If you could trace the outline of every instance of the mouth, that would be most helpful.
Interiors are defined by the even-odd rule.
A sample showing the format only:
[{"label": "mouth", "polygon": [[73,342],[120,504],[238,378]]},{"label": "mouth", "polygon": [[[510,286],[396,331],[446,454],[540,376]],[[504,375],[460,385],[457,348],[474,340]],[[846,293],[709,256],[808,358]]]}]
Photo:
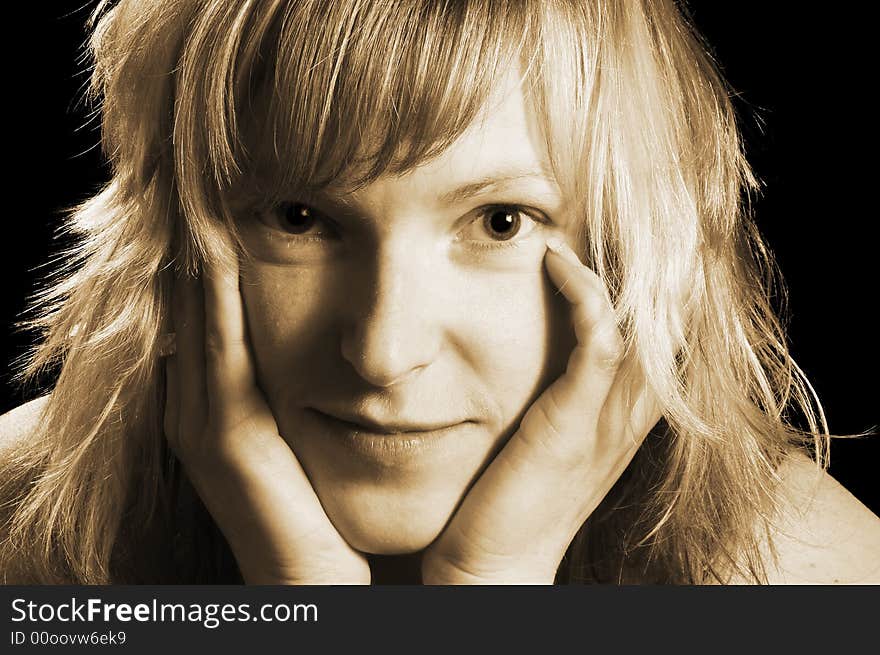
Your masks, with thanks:
[{"label": "mouth", "polygon": [[430,454],[432,460],[445,454],[450,454],[469,440],[461,438],[474,421],[466,420],[452,423],[404,422],[380,422],[361,416],[346,415],[345,418],[309,407],[306,413],[323,428],[322,432],[332,437],[330,441],[341,445],[350,453],[367,462],[383,467],[404,465],[420,461]]},{"label": "mouth", "polygon": [[314,409],[310,410],[329,420],[337,422],[352,430],[377,435],[389,436],[426,434],[445,430],[470,421],[465,420],[443,421],[391,421],[377,420],[366,416],[336,412],[329,412]]}]

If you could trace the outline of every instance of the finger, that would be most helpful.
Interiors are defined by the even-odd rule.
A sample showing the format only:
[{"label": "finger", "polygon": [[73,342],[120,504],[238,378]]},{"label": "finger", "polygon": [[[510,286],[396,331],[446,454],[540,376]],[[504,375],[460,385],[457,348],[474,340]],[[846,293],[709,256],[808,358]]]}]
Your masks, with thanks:
[{"label": "finger", "polygon": [[164,432],[172,448],[177,448],[179,435],[179,415],[180,409],[179,388],[176,355],[170,355],[164,359],[165,369],[165,401],[163,423]]},{"label": "finger", "polygon": [[[598,381],[597,388],[581,387],[584,393],[597,398],[601,397],[605,386],[602,380],[611,380],[602,410],[603,415],[601,435],[618,435],[624,430],[635,444],[639,443],[662,416],[659,402],[648,386],[641,367],[634,361],[629,370],[622,374],[623,347],[612,305],[606,288],[599,278],[587,267],[582,265],[576,254],[563,242],[552,239],[548,241],[548,273],[575,309],[574,319],[578,344],[587,343],[589,348],[579,350],[586,355],[581,359],[573,358],[568,373],[574,372],[577,377],[577,366],[592,369],[591,379]],[[566,276],[566,263],[573,269],[573,277]],[[586,283],[593,291],[582,292]],[[586,297],[594,304],[583,302]],[[559,395],[566,395],[564,389]]]},{"label": "finger", "polygon": [[560,429],[575,420],[582,426],[585,419],[598,417],[618,370],[623,354],[623,342],[616,323],[616,317],[605,287],[593,271],[583,265],[572,250],[560,241],[550,240],[545,261],[549,277],[571,305],[574,328],[577,342],[569,358],[566,371],[548,390],[549,401],[544,409],[559,415],[551,417],[560,421]]},{"label": "finger", "polygon": [[610,438],[626,439],[633,447],[639,446],[650,431],[662,417],[662,409],[659,400],[648,384],[643,371],[637,362],[632,362],[627,371],[620,370],[609,391],[599,422],[600,428],[597,433],[597,439]]},{"label": "finger", "polygon": [[184,436],[196,434],[206,415],[206,400],[204,342],[204,311],[201,286],[198,280],[185,273],[175,278],[172,297],[172,316],[176,341],[175,363],[179,414],[178,426]]},{"label": "finger", "polygon": [[248,343],[246,321],[240,290],[237,260],[226,266],[206,265],[204,280],[205,314],[205,346],[207,385],[212,403],[216,402],[228,414],[236,409],[236,405],[250,400],[256,386],[256,377]]}]

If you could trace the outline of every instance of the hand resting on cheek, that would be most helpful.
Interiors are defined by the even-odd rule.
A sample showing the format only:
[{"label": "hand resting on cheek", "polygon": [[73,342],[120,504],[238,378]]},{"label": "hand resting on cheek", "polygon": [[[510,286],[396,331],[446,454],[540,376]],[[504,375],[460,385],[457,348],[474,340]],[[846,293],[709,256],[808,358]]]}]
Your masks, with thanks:
[{"label": "hand resting on cheek", "polygon": [[279,433],[276,422],[256,382],[239,291],[238,272],[206,266],[202,280],[178,279],[175,284],[173,312],[178,351],[167,362],[167,397],[164,423],[167,439],[178,456],[200,497],[227,539],[247,584],[370,584],[370,572],[365,558],[348,546],[329,521],[298,460]]},{"label": "hand resting on cheek", "polygon": [[[621,475],[660,415],[642,379],[634,384],[620,373],[623,347],[608,294],[600,280],[562,240],[550,238],[545,263],[550,278],[571,305],[577,343],[570,356],[565,373],[545,390],[527,411],[518,430],[473,486],[441,536],[424,554],[423,575],[425,583],[454,584],[553,583],[558,566],[577,531]],[[627,402],[631,389],[636,388],[634,407]]]}]

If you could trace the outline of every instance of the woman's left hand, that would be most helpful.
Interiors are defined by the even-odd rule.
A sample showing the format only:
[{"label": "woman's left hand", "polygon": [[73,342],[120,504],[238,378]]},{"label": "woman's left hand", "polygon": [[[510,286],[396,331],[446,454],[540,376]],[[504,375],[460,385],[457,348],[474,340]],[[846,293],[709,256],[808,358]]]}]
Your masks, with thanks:
[{"label": "woman's left hand", "polygon": [[553,584],[558,566],[576,533],[618,479],[661,414],[642,377],[634,382],[620,374],[623,345],[606,289],[596,274],[581,263],[573,251],[559,240],[551,240],[544,260],[551,280],[571,304],[577,341],[564,374],[543,392],[524,415],[519,428],[467,494],[445,530],[425,552],[422,565],[424,584],[497,584],[524,583]]}]

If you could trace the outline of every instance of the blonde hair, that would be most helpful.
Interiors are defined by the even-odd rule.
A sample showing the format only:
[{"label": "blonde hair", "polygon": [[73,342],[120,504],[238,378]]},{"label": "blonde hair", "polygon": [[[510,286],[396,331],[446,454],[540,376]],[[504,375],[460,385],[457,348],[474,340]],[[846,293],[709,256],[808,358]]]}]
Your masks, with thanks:
[{"label": "blonde hair", "polygon": [[[232,256],[218,230],[237,235],[232,199],[247,193],[269,204],[290,188],[318,188],[331,183],[363,184],[385,173],[401,173],[443,151],[469,126],[502,73],[516,64],[543,125],[558,180],[582,205],[583,220],[576,235],[584,256],[609,287],[628,349],[662,402],[665,419],[648,438],[626,472],[576,536],[557,574],[560,582],[704,582],[733,570],[763,579],[759,545],[769,533],[778,465],[791,450],[810,442],[820,465],[827,459],[827,429],[818,400],[790,356],[770,299],[782,289],[773,261],[748,215],[748,197],[757,188],[744,157],[728,91],[705,47],[672,0],[390,1],[247,0],[221,1],[102,2],[92,18],[93,96],[102,100],[102,138],[113,176],[106,188],[71,214],[69,229],[79,237],[54,285],[36,296],[30,325],[41,334],[20,376],[27,382],[56,365],[61,367],[38,434],[6,464],[1,488],[11,507],[0,564],[8,579],[85,583],[219,580],[230,561],[221,538],[198,503],[177,488],[186,483],[165,445],[161,427],[164,395],[159,336],[167,330],[170,271]],[[200,516],[203,542],[186,534]],[[208,551],[216,558],[199,568],[195,560]]]}]

